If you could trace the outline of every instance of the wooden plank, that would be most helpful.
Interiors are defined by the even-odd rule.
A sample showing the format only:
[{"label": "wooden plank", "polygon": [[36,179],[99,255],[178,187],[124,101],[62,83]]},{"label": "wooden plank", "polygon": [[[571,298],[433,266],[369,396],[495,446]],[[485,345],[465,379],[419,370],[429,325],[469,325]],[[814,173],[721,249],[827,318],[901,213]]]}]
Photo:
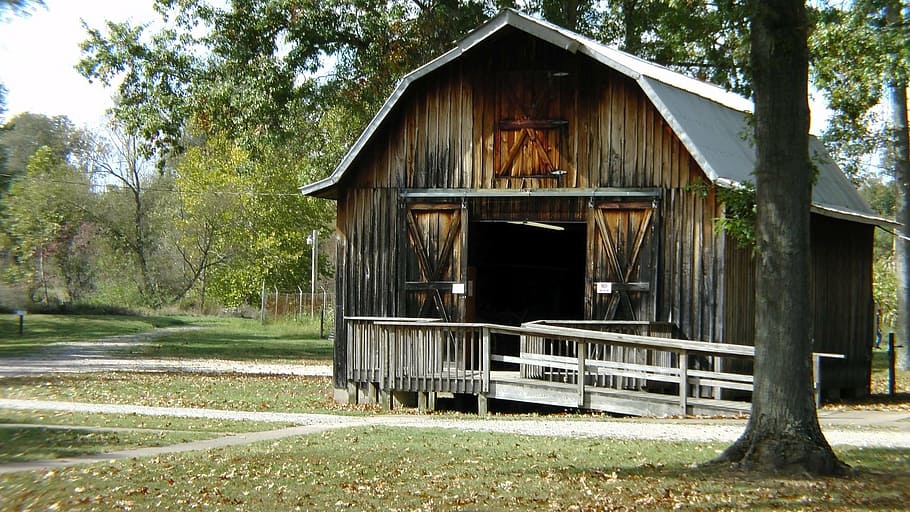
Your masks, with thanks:
[{"label": "wooden plank", "polygon": [[490,362],[491,350],[490,329],[485,327],[482,331],[481,358],[482,384],[482,392],[487,394],[490,390],[490,377],[491,367]]},{"label": "wooden plank", "polygon": [[494,178],[496,166],[495,161],[499,151],[498,130],[495,130],[495,121],[498,110],[496,80],[482,80],[482,86],[485,93],[483,96],[484,105],[482,129],[484,134],[483,174],[482,172],[483,180],[478,187],[489,188],[495,188]]},{"label": "wooden plank", "polygon": [[679,389],[680,407],[682,414],[686,415],[688,407],[687,401],[689,388],[688,369],[688,355],[685,351],[681,351],[679,355]]},{"label": "wooden plank", "polygon": [[460,131],[459,138],[461,146],[458,153],[460,164],[461,175],[458,181],[459,186],[470,188],[474,186],[472,178],[474,159],[476,149],[473,136],[474,122],[472,89],[468,80],[465,76],[464,65],[459,65],[459,123]]},{"label": "wooden plank", "polygon": [[486,103],[485,96],[477,78],[478,73],[474,73],[469,80],[468,86],[471,90],[470,103],[465,107],[471,110],[471,125],[472,165],[470,176],[463,184],[467,189],[482,189],[484,182],[484,160],[486,152],[484,133],[484,115]]},{"label": "wooden plank", "polygon": [[577,354],[576,381],[578,392],[578,406],[583,408],[585,401],[585,392],[586,370],[585,362],[587,354],[587,344],[583,342],[577,343]]},{"label": "wooden plank", "polygon": [[550,130],[559,129],[568,126],[568,121],[564,119],[501,119],[498,124],[500,130],[509,131],[516,131],[529,129],[534,130]]}]

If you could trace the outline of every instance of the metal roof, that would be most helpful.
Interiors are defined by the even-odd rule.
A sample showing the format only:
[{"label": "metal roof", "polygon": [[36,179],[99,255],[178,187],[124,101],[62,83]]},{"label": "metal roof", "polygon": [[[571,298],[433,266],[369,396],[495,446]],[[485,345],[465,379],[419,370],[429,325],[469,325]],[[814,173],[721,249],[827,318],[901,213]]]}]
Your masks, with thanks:
[{"label": "metal roof", "polygon": [[[755,156],[748,116],[754,108],[751,101],[712,84],[695,79],[613,48],[601,44],[568,30],[511,10],[505,10],[461,40],[455,48],[403,77],[393,92],[330,176],[324,179],[300,188],[302,194],[334,198],[335,187],[411,84],[452,61],[506,27],[518,29],[573,53],[581,53],[636,81],[711,181],[720,186],[734,186],[753,180]],[[878,216],[830,158],[822,145],[814,136],[810,136],[810,155],[820,173],[813,189],[813,212],[873,224],[894,224],[890,220]]]}]

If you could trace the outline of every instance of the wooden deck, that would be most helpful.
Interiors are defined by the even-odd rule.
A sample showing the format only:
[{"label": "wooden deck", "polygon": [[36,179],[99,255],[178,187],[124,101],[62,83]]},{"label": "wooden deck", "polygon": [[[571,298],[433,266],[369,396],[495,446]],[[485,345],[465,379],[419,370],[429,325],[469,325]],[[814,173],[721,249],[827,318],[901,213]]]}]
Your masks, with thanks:
[{"label": "wooden deck", "polygon": [[347,318],[347,373],[349,401],[378,402],[390,408],[397,397],[416,393],[418,407],[433,408],[437,396],[460,394],[477,396],[479,414],[486,414],[489,399],[644,416],[693,415],[737,415],[749,412],[752,375],[724,372],[725,359],[751,359],[755,354],[751,346],[671,339],[672,331],[667,325],[636,322],[534,322],[517,327],[478,323],[447,323],[427,319]]}]

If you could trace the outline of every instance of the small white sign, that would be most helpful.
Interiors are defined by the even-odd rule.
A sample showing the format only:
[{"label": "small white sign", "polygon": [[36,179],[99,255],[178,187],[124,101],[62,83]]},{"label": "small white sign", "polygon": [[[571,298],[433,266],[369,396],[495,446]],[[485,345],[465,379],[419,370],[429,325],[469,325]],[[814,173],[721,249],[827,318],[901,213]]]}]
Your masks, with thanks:
[{"label": "small white sign", "polygon": [[464,283],[453,283],[452,288],[452,293],[458,295],[464,295],[465,293],[466,288]]},{"label": "small white sign", "polygon": [[612,287],[613,283],[611,282],[596,282],[596,290],[597,294],[609,294],[613,293]]}]

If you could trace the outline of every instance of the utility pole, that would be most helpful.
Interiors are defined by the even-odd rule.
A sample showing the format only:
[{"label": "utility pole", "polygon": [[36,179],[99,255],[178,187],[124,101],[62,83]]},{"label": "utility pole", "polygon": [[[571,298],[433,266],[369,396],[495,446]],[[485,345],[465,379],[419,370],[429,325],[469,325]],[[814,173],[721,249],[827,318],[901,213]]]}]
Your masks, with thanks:
[{"label": "utility pole", "polygon": [[315,296],[317,273],[318,251],[318,232],[314,229],[307,238],[307,244],[311,246],[311,292],[310,296],[311,308],[311,317],[313,317],[315,313]]}]

